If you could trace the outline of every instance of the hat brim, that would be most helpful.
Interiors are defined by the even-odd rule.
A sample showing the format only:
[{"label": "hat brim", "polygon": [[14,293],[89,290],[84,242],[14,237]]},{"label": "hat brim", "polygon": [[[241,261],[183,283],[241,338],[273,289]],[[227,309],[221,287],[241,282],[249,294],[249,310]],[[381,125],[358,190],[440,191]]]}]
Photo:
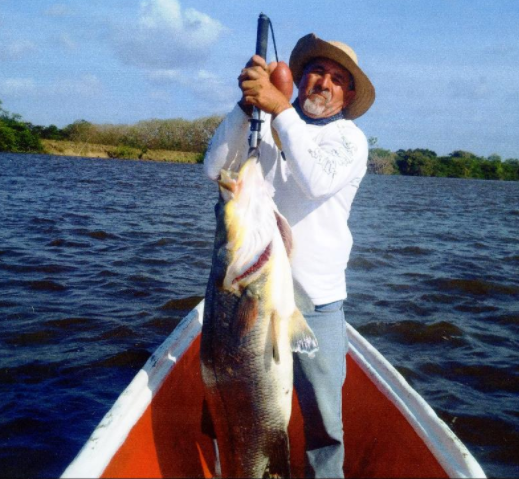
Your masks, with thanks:
[{"label": "hat brim", "polygon": [[292,72],[295,84],[298,86],[302,77],[304,72],[304,68],[309,61],[315,58],[323,57],[334,61],[348,70],[353,77],[355,86],[355,98],[343,111],[345,118],[350,119],[354,119],[359,117],[365,113],[371,106],[375,99],[375,91],[374,87],[369,79],[352,58],[343,50],[329,42],[322,40],[312,33],[301,38],[297,43],[292,52],[289,62],[289,66]]}]

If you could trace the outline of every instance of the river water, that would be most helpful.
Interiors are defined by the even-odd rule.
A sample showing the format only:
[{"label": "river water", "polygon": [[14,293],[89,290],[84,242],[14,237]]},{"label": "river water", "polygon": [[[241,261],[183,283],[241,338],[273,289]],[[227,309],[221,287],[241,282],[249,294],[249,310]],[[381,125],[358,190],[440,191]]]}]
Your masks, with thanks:
[{"label": "river water", "polygon": [[[101,160],[33,155],[0,154],[0,477],[56,477],[62,473],[131,378],[186,313],[202,298],[208,274],[214,227],[213,209],[217,194],[215,186],[204,178],[201,166],[122,160]],[[366,176],[356,197],[350,223],[355,242],[347,273],[349,295],[345,310],[349,321],[390,360],[466,444],[490,477],[519,477],[519,183],[431,178]]]}]

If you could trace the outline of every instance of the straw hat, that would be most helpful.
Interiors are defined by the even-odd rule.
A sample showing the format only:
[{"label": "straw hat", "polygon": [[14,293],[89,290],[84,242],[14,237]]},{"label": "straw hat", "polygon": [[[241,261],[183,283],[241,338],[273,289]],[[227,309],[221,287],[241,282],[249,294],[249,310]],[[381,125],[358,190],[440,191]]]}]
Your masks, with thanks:
[{"label": "straw hat", "polygon": [[303,37],[298,41],[291,54],[289,62],[289,66],[292,72],[296,86],[298,85],[303,75],[304,68],[310,60],[320,57],[329,59],[336,62],[348,70],[352,75],[354,79],[356,95],[354,99],[343,111],[345,118],[350,119],[354,119],[359,117],[365,113],[371,106],[375,99],[375,90],[369,79],[359,67],[357,57],[354,51],[347,45],[341,42],[335,41],[326,41],[319,38],[312,33]]}]

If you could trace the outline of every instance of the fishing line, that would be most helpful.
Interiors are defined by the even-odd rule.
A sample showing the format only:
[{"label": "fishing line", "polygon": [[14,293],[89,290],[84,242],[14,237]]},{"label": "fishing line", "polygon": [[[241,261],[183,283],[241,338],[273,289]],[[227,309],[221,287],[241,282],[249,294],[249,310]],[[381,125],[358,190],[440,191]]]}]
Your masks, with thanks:
[{"label": "fishing line", "polygon": [[276,60],[276,62],[280,62],[279,61],[276,42],[274,32],[272,21],[271,21],[269,17],[269,21],[270,29],[272,36],[272,40],[274,48]]}]

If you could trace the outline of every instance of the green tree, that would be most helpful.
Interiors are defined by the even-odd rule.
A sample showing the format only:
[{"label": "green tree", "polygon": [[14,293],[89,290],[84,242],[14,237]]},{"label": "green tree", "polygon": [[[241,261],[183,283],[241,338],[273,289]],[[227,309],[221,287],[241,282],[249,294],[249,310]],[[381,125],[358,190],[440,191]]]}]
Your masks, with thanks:
[{"label": "green tree", "polygon": [[450,166],[448,176],[456,178],[470,178],[471,176],[472,166],[475,159],[471,159],[466,157],[456,157],[450,159]]},{"label": "green tree", "polygon": [[397,174],[398,170],[396,166],[395,157],[396,155],[389,150],[381,148],[370,148],[368,156],[368,163],[367,167],[368,173],[377,174],[390,175]]},{"label": "green tree", "polygon": [[510,158],[504,161],[502,165],[502,179],[509,181],[519,181],[519,159]]},{"label": "green tree", "polygon": [[14,132],[10,127],[4,126],[0,124],[0,151],[16,151],[16,137]]},{"label": "green tree", "polygon": [[475,158],[470,161],[470,173],[469,177],[471,178],[478,179],[484,179],[484,173],[482,169],[482,162],[485,160],[481,158]]},{"label": "green tree", "polygon": [[478,157],[474,154],[473,153],[462,150],[455,150],[454,152],[450,153],[449,157],[454,158],[474,159],[478,159]]},{"label": "green tree", "polygon": [[65,133],[55,125],[52,124],[47,127],[42,128],[41,135],[40,133],[41,138],[52,140],[61,140],[65,139]]},{"label": "green tree", "polygon": [[21,122],[21,116],[16,114],[11,114],[2,107],[2,102],[0,99],[0,151],[23,152],[39,152],[43,151],[39,136],[32,132],[29,127],[33,125]]},{"label": "green tree", "polygon": [[370,137],[369,136],[368,141],[369,148],[378,148],[378,138],[376,137]]},{"label": "green tree", "polygon": [[33,152],[42,151],[42,146],[39,137],[35,135],[27,128],[22,128],[24,129],[19,130],[17,137],[18,151]]},{"label": "green tree", "polygon": [[442,176],[457,178],[480,178],[482,174],[480,169],[481,165],[481,159],[472,153],[462,150],[456,150],[440,160]]},{"label": "green tree", "polygon": [[481,168],[483,175],[484,179],[489,179],[498,180],[502,178],[503,171],[502,166],[501,160],[497,158],[494,158],[490,160],[481,160]]},{"label": "green tree", "polygon": [[66,138],[72,141],[81,142],[89,142],[93,138],[95,127],[92,123],[82,119],[83,120],[78,120],[73,123],[66,126],[63,130],[64,134]]},{"label": "green tree", "polygon": [[435,152],[427,149],[410,149],[408,150],[398,150],[396,153],[396,164],[399,171],[402,175],[415,176],[432,176],[434,171],[434,167],[437,156]]}]

